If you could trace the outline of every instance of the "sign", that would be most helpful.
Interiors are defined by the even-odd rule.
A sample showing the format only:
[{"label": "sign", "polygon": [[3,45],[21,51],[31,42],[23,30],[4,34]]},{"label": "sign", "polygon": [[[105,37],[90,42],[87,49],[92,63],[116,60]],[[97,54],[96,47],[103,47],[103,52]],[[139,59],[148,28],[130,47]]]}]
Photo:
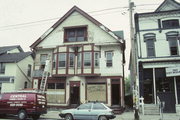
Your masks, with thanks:
[{"label": "sign", "polygon": [[170,68],[166,68],[166,76],[169,77],[176,76],[180,76],[180,67],[168,67]]}]

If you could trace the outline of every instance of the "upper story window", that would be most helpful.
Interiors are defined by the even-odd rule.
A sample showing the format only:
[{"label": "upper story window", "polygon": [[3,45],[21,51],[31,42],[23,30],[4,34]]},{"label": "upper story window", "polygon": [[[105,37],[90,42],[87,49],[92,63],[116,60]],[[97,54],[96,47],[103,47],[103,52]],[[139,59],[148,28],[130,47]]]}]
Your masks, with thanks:
[{"label": "upper story window", "polygon": [[58,62],[58,67],[65,67],[66,65],[66,53],[59,53]]},{"label": "upper story window", "polygon": [[75,57],[74,53],[70,53],[69,56],[69,67],[74,67],[74,63]]},{"label": "upper story window", "polygon": [[84,52],[84,66],[87,67],[91,66],[91,52]]},{"label": "upper story window", "polygon": [[107,51],[109,52],[105,52],[106,58],[106,66],[108,67],[112,67],[113,65],[113,52],[111,51]]},{"label": "upper story window", "polygon": [[170,53],[170,55],[174,56],[172,55],[178,55],[178,35],[179,33],[175,31],[170,32],[166,33],[166,36],[169,43]]},{"label": "upper story window", "polygon": [[87,41],[87,27],[76,27],[74,28],[65,28],[64,33],[64,42],[78,42]]},{"label": "upper story window", "polygon": [[162,27],[165,28],[178,28],[179,26],[179,20],[177,19],[172,19],[170,20],[166,20],[162,21]]},{"label": "upper story window", "polygon": [[47,54],[41,54],[40,57],[40,62],[41,64],[45,64],[47,58]]},{"label": "upper story window", "polygon": [[94,65],[95,67],[99,67],[99,52],[95,52],[94,55]]},{"label": "upper story window", "polygon": [[82,58],[81,57],[81,53],[78,53],[77,56],[77,66],[80,67],[81,67],[81,62]]},{"label": "upper story window", "polygon": [[27,88],[28,82],[26,82],[28,81],[24,82],[24,88]]},{"label": "upper story window", "polygon": [[53,59],[53,67],[55,70],[56,66],[57,54],[54,54]]},{"label": "upper story window", "polygon": [[32,67],[29,63],[28,67],[27,76],[30,77],[31,77],[31,71]]},{"label": "upper story window", "polygon": [[155,55],[155,47],[154,42],[156,39],[156,37],[154,33],[146,33],[148,34],[144,34],[144,41],[146,42],[147,52],[147,57],[154,57]]},{"label": "upper story window", "polygon": [[5,72],[5,63],[0,63],[0,74],[4,74]]}]

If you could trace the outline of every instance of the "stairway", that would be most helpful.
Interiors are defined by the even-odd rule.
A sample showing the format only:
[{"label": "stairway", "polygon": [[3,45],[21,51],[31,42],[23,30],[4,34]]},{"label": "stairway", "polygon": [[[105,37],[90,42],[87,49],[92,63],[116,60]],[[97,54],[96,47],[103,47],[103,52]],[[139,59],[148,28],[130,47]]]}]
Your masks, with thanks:
[{"label": "stairway", "polygon": [[144,104],[144,114],[147,115],[160,115],[160,113],[159,106],[155,104]]}]

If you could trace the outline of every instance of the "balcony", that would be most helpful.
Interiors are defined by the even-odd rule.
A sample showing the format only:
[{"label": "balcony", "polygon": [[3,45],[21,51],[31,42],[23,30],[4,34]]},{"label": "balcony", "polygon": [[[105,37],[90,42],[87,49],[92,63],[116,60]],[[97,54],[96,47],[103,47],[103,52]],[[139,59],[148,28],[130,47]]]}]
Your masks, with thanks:
[{"label": "balcony", "polygon": [[42,77],[43,71],[44,70],[34,70],[33,73],[33,77]]}]

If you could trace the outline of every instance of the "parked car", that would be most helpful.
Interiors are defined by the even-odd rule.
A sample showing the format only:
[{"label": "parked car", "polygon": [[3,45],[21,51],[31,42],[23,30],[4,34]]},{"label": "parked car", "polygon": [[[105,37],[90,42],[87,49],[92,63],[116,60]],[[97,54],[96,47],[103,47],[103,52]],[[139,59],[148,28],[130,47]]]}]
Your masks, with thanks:
[{"label": "parked car", "polygon": [[18,115],[18,119],[20,120],[24,120],[28,117],[32,117],[35,120],[39,118],[41,114],[43,114],[47,113],[46,104],[47,106],[46,98],[44,94],[37,93],[31,92],[14,92],[10,93],[6,93],[0,94],[0,116],[5,116],[3,115],[11,114]]},{"label": "parked car", "polygon": [[82,104],[78,107],[75,109],[62,110],[59,115],[61,118],[65,118],[65,120],[75,120],[73,119],[78,120],[105,120],[114,119],[116,117],[113,112],[113,110],[112,110],[104,104],[102,103],[94,102],[90,102],[88,103]]}]

